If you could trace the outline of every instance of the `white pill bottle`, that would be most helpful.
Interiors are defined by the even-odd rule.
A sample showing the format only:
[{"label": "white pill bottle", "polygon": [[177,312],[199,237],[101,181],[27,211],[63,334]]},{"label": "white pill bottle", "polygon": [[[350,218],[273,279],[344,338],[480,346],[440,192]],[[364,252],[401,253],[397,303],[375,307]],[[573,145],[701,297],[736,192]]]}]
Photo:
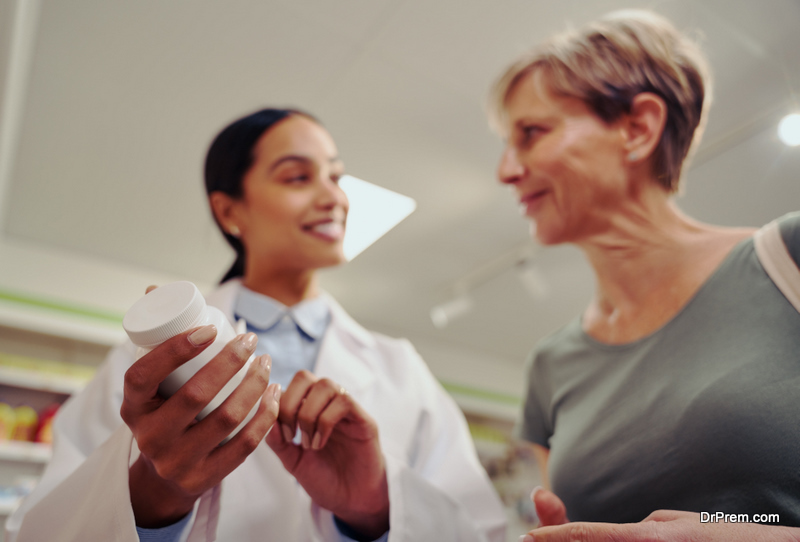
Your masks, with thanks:
[{"label": "white pill bottle", "polygon": [[[236,337],[237,333],[225,315],[217,307],[209,306],[196,286],[189,281],[179,281],[162,286],[150,292],[133,304],[123,317],[123,327],[131,340],[138,347],[136,353],[137,360],[171,337],[194,328],[211,324],[216,326],[217,334],[212,344],[195,357],[184,363],[167,376],[159,387],[159,394],[166,398],[171,396],[211,359],[218,354],[227,343]],[[251,356],[245,364],[224,386],[211,401],[197,416],[198,420],[202,419],[215,409],[230,395],[243,379],[255,356]],[[227,440],[239,431],[256,412],[258,404],[256,404],[243,422],[228,436]]]}]

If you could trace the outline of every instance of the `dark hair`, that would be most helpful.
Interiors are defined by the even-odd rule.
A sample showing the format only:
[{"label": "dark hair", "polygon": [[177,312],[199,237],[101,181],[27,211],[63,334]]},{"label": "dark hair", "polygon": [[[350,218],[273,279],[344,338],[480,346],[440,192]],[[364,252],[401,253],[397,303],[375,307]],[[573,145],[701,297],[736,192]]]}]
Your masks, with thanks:
[{"label": "dark hair", "polygon": [[[235,121],[222,130],[212,142],[206,156],[204,174],[206,191],[209,196],[214,192],[222,192],[237,200],[243,196],[243,178],[252,165],[254,157],[253,151],[260,138],[277,123],[291,116],[301,115],[318,122],[313,116],[298,109],[283,109],[267,108],[255,112]],[[232,278],[243,276],[245,269],[245,249],[241,240],[228,233],[214,216],[216,222],[226,240],[236,252],[236,259],[231,267],[219,283],[223,283]]]}]

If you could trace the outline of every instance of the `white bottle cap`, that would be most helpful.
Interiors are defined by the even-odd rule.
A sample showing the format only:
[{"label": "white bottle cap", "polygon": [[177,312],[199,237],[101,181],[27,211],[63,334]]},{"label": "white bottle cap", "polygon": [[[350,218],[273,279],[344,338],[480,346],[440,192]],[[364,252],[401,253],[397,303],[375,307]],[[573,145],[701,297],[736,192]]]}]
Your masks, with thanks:
[{"label": "white bottle cap", "polygon": [[151,347],[159,344],[167,339],[191,328],[206,307],[205,300],[195,285],[187,281],[179,281],[162,286],[152,291],[137,301],[126,313],[123,319],[123,327],[134,344],[145,347]]}]

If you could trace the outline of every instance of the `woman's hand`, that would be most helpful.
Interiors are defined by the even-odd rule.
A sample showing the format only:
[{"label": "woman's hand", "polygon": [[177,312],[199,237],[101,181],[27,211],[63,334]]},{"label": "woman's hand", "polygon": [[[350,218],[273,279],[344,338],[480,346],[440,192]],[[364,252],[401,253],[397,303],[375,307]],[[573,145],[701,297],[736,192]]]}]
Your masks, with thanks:
[{"label": "woman's hand", "polygon": [[[215,326],[204,326],[178,335],[166,341],[134,363],[126,373],[124,381],[124,398],[120,413],[134,435],[141,454],[131,467],[129,482],[133,512],[138,526],[150,528],[162,527],[174,523],[190,512],[197,498],[216,485],[242,462],[262,440],[277,418],[281,386],[268,384],[271,363],[268,356],[261,356],[253,362],[242,382],[220,406],[199,422],[194,419],[202,409],[241,368],[254,350],[257,340],[255,335],[251,333],[237,337],[228,344],[169,399],[165,399],[157,393],[159,384],[175,369],[201,352],[215,339]],[[262,400],[254,417],[226,444],[218,446],[246,417],[260,397]]]},{"label": "woman's hand", "polygon": [[557,526],[542,527],[532,531],[519,539],[528,542],[682,542],[690,540],[694,542],[796,542],[800,541],[800,529],[760,525],[753,523],[700,523],[700,514],[689,512],[662,510],[653,513],[640,523],[620,524],[578,522]]},{"label": "woman's hand", "polygon": [[[284,466],[298,481],[317,505],[331,511],[340,520],[349,526],[366,540],[375,540],[389,529],[389,499],[384,459],[380,448],[376,423],[340,386],[327,379],[319,379],[309,371],[299,371],[281,398],[279,418],[280,430],[271,431],[266,440],[281,460]],[[301,432],[301,444],[295,445],[293,441],[298,426]]]},{"label": "woman's hand", "polygon": [[553,526],[567,524],[569,520],[566,515],[566,508],[563,502],[553,492],[540,488],[536,488],[531,495],[531,499],[534,503],[540,526]]}]

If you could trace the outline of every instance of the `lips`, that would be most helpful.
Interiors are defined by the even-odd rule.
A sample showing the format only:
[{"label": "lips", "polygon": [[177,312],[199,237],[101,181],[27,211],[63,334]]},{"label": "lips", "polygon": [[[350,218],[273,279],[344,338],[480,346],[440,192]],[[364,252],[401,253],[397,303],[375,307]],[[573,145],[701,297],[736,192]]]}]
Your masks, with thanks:
[{"label": "lips", "polygon": [[546,189],[543,189],[531,192],[524,195],[520,198],[520,210],[522,214],[529,214],[535,212],[540,206],[542,201],[549,191]]},{"label": "lips", "polygon": [[345,230],[344,223],[341,221],[328,219],[326,220],[303,225],[303,230],[317,237],[330,241],[338,241],[343,239]]}]

